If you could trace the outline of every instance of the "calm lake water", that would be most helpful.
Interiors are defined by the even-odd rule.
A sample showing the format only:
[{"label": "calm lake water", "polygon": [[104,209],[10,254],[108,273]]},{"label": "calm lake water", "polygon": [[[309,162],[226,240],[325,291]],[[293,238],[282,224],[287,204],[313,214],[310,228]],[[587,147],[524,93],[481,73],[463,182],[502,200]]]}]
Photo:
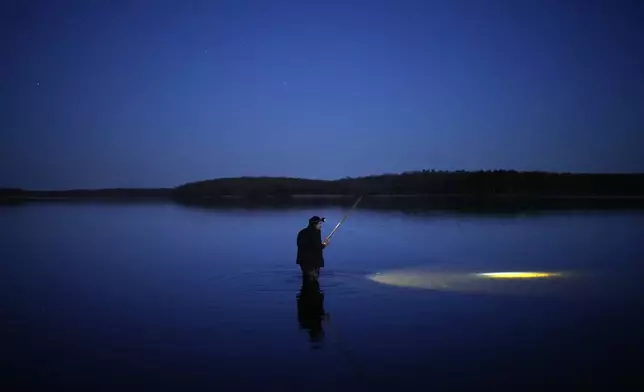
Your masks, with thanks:
[{"label": "calm lake water", "polygon": [[[356,210],[342,226],[325,252],[326,266],[319,277],[322,294],[303,286],[295,260],[295,237],[311,215],[327,216],[326,234],[343,215],[341,208],[262,210],[188,208],[173,204],[42,204],[0,208],[0,313],[2,321],[0,391],[61,390],[111,391],[134,390],[241,390],[245,388],[280,391],[407,390],[478,390],[485,385],[507,390],[524,390],[528,386],[608,385],[608,390],[624,390],[640,383],[644,349],[644,321],[642,313],[644,266],[644,214],[640,212],[563,212],[522,215],[459,215],[447,212],[406,213]],[[555,277],[523,280],[482,278],[476,272],[539,271],[560,273]]]}]

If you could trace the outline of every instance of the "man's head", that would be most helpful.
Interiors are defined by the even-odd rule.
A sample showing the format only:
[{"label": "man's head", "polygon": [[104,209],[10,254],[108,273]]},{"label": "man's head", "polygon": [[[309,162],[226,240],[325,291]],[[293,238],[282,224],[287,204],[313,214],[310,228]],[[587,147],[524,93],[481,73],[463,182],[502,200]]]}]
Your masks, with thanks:
[{"label": "man's head", "polygon": [[309,219],[309,224],[310,226],[314,226],[317,230],[320,230],[323,222],[325,222],[325,218],[323,217],[313,216],[313,217]]}]

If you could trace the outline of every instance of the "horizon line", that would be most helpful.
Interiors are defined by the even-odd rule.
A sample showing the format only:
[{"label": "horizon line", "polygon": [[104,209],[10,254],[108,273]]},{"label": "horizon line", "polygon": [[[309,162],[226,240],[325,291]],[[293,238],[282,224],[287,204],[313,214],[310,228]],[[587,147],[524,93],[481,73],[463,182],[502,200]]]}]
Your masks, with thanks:
[{"label": "horizon line", "polygon": [[244,175],[232,177],[218,177],[200,180],[185,182],[181,184],[168,187],[111,187],[89,188],[39,189],[29,189],[17,187],[5,186],[0,186],[0,190],[5,189],[10,189],[31,192],[51,192],[84,191],[129,190],[170,190],[190,184],[221,180],[250,179],[271,179],[298,180],[322,182],[331,182],[347,180],[356,180],[376,177],[408,175],[422,173],[467,173],[490,172],[512,172],[522,174],[534,173],[554,175],[585,175],[608,176],[626,175],[631,176],[644,175],[644,172],[582,172],[560,171],[532,170],[500,169],[482,169],[474,170],[458,169],[454,170],[421,169],[399,172],[392,172],[377,174],[372,174],[353,177],[347,176],[341,178],[327,179],[321,179],[302,177],[280,176],[252,175]]}]

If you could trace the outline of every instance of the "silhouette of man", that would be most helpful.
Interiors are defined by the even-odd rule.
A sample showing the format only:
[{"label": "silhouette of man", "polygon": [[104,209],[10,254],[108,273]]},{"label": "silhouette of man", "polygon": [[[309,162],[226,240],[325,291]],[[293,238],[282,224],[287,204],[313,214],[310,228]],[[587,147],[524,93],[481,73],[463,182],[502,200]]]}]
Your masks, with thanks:
[{"label": "silhouette of man", "polygon": [[299,265],[303,275],[313,280],[318,280],[320,268],[324,267],[323,249],[328,245],[328,241],[322,242],[321,235],[321,227],[326,218],[314,216],[309,219],[309,223],[307,227],[299,231],[297,238],[297,259],[296,263]]}]

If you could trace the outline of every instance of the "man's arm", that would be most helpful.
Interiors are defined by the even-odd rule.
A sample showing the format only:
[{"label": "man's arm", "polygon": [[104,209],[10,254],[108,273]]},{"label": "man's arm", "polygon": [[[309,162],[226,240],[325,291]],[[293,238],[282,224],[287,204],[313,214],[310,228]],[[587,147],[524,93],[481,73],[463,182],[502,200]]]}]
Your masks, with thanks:
[{"label": "man's arm", "polygon": [[316,240],[316,243],[319,243],[322,250],[328,245],[328,241],[322,241],[321,232]]},{"label": "man's arm", "polygon": [[327,247],[329,243],[329,239],[324,238],[326,239],[323,242],[322,240],[321,246],[322,244],[322,249],[326,248]]},{"label": "man's arm", "polygon": [[297,241],[298,247],[303,254],[311,254],[311,252],[315,252],[319,243],[316,234],[309,231],[303,229],[298,235]]}]

